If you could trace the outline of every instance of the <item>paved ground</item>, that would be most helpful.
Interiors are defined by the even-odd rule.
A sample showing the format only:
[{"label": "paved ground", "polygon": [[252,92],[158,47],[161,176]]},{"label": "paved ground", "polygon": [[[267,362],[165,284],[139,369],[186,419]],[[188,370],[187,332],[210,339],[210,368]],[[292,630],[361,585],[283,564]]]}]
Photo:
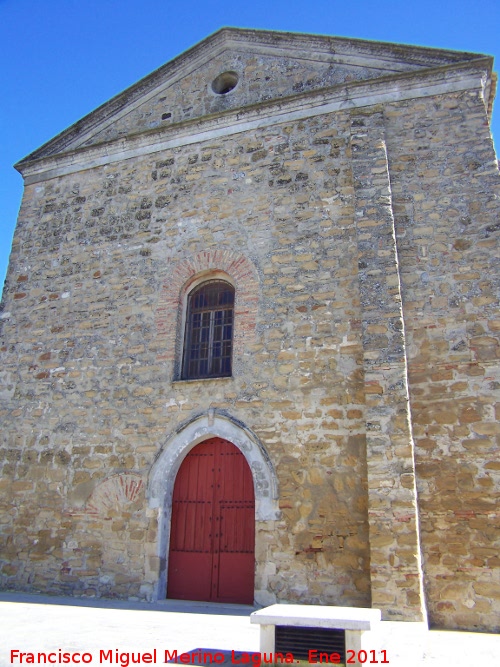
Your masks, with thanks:
[{"label": "paved ground", "polygon": [[[52,664],[64,664],[64,651],[91,665],[117,665],[130,667],[134,664],[165,664],[165,651],[183,653],[200,647],[221,651],[257,652],[259,648],[259,627],[248,622],[252,607],[233,605],[215,605],[166,601],[156,604],[95,600],[82,600],[20,594],[0,593],[0,667],[23,664],[44,664],[43,658],[38,662],[37,652],[53,653]],[[500,664],[500,635],[436,631],[424,632],[401,623],[384,623],[375,655],[368,655],[367,665],[372,657],[382,662],[381,648],[386,649],[390,667],[404,667],[423,665],[427,667],[495,667]],[[245,655],[236,654],[236,659],[244,667]],[[192,661],[200,665],[200,657],[192,653]],[[21,658],[21,653],[34,653],[33,663],[27,654]],[[134,653],[135,663],[129,655],[127,664],[127,653]],[[147,653],[151,654],[151,661],[147,663]],[[141,652],[141,663],[136,661]]]}]

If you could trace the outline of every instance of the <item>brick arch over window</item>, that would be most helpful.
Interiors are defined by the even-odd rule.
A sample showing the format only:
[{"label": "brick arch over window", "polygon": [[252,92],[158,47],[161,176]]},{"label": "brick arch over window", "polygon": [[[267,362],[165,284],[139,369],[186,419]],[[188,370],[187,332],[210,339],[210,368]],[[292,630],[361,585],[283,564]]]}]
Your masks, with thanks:
[{"label": "brick arch over window", "polygon": [[172,270],[164,282],[158,301],[156,313],[156,328],[159,347],[158,359],[164,361],[174,361],[179,352],[175,344],[179,342],[179,330],[183,298],[199,277],[209,279],[211,275],[218,276],[226,274],[235,287],[235,321],[233,345],[233,357],[235,358],[241,354],[246,343],[254,342],[257,314],[259,280],[256,269],[251,260],[241,254],[228,250],[215,249],[203,251],[193,256],[172,263]]}]

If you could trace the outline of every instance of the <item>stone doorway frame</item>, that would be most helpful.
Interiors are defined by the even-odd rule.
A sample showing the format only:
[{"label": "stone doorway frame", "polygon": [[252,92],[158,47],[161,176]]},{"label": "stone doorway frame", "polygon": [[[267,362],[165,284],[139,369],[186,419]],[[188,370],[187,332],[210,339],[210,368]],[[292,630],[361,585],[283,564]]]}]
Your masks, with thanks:
[{"label": "stone doorway frame", "polygon": [[[260,536],[267,532],[274,533],[274,522],[281,517],[278,502],[278,481],[274,467],[266,451],[255,435],[241,423],[225,415],[209,409],[208,413],[195,418],[180,428],[167,439],[150,472],[147,493],[149,509],[158,509],[158,523],[157,554],[159,561],[159,572],[153,595],[155,601],[164,598],[166,594],[173,490],[177,473],[185,457],[196,445],[212,437],[219,437],[229,441],[239,449],[245,457],[252,473],[255,495],[255,549],[258,554]],[[255,579],[255,602],[262,604],[269,604],[269,593],[267,589],[267,582],[257,563]]]}]

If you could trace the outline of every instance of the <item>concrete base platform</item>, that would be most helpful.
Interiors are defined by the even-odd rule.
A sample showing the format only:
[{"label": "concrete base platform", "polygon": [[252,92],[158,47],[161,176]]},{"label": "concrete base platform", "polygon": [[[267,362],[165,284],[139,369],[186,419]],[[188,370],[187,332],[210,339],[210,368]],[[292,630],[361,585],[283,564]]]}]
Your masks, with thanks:
[{"label": "concrete base platform", "polygon": [[[232,664],[253,667],[250,653],[259,651],[259,627],[250,623],[250,613],[255,609],[242,605],[219,605],[174,601],[166,601],[154,604],[111,600],[87,600],[0,592],[0,667],[30,663],[24,658],[22,664],[18,657],[11,662],[11,651],[32,652],[66,651],[90,654],[90,665],[121,665],[115,659],[116,653],[152,653],[156,649],[155,661],[134,664],[165,664],[165,651],[183,653],[202,647],[216,651],[240,651],[244,656],[236,654]],[[374,639],[373,651],[386,650],[389,667],[444,666],[463,667],[496,665],[500,654],[500,635],[439,631],[427,631],[423,625],[382,621]],[[112,652],[113,662],[100,660],[100,651]],[[245,653],[250,656],[245,664]]]}]

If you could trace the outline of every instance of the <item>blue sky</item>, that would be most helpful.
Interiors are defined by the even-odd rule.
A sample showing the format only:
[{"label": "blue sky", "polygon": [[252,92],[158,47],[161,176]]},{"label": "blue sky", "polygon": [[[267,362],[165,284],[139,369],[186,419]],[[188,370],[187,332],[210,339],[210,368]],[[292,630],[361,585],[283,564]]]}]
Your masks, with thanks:
[{"label": "blue sky", "polygon": [[[484,53],[496,56],[496,69],[500,69],[500,0],[442,0],[358,0],[349,3],[344,0],[255,0],[245,3],[223,0],[39,0],[0,0],[0,285],[3,285],[14,228],[22,195],[22,177],[12,168],[13,164],[110,98],[221,27],[231,26],[334,35]],[[500,108],[495,108],[492,127],[498,151],[500,145]]]}]

